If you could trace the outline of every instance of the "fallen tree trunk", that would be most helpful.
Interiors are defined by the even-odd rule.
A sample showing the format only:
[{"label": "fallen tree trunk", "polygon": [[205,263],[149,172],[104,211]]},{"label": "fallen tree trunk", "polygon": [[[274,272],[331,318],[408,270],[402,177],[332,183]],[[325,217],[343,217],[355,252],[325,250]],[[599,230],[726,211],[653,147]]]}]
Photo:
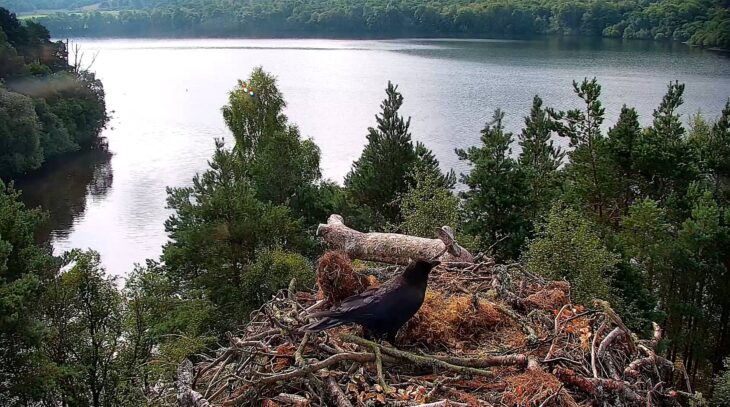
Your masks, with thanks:
[{"label": "fallen tree trunk", "polygon": [[466,262],[471,263],[475,260],[471,253],[459,246],[454,239],[453,231],[447,226],[442,227],[438,234],[439,239],[430,239],[394,233],[364,233],[347,227],[340,215],[332,214],[326,224],[320,224],[317,230],[317,235],[322,237],[332,248],[344,251],[350,258],[370,261],[374,261],[392,264],[407,265],[411,260],[422,259],[427,260],[434,259],[446,262]]}]

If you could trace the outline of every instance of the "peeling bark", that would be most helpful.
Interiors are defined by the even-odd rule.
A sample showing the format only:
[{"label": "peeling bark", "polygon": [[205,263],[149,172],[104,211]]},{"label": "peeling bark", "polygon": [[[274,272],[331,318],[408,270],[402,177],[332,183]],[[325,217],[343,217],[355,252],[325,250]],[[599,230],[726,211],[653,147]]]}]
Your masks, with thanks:
[{"label": "peeling bark", "polygon": [[191,361],[187,358],[178,366],[177,373],[177,402],[180,407],[210,407],[210,403],[198,392],[192,389],[193,373],[193,366]]},{"label": "peeling bark", "polygon": [[440,230],[438,239],[430,239],[394,233],[364,233],[347,227],[340,215],[332,214],[326,224],[320,224],[317,230],[317,235],[322,237],[331,247],[344,251],[350,258],[370,261],[374,261],[392,264],[406,265],[412,260],[420,259],[427,260],[434,259],[446,262],[466,262],[471,263],[475,260],[468,251],[458,245],[454,239],[453,231],[446,225]]}]

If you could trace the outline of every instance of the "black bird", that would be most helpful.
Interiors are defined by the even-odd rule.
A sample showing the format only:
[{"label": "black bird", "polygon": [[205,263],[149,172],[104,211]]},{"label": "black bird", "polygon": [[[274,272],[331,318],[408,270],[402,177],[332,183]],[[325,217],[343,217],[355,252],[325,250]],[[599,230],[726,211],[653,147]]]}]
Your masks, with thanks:
[{"label": "black bird", "polygon": [[347,298],[335,309],[312,314],[311,317],[320,320],[303,327],[307,331],[321,331],[342,325],[354,323],[362,326],[366,337],[386,338],[390,343],[395,343],[395,337],[398,331],[419,309],[424,301],[428,278],[430,271],[441,262],[418,260],[409,264],[401,275],[390,280],[381,286],[368,289],[361,293]]}]

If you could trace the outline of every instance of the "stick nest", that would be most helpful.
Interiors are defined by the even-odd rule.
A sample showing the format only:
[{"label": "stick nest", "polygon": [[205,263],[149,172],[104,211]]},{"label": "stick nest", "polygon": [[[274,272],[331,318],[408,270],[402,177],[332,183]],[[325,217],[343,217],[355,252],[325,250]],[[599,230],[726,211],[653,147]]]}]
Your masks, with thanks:
[{"label": "stick nest", "polygon": [[355,271],[350,260],[343,253],[329,252],[320,259],[317,271],[318,292],[280,292],[259,310],[241,331],[228,336],[228,344],[211,356],[198,356],[180,366],[174,394],[159,397],[152,403],[203,406],[435,406],[642,406],[676,406],[696,396],[670,387],[664,379],[673,366],[654,351],[662,332],[655,332],[655,338],[627,346],[634,336],[621,330],[606,310],[585,309],[571,304],[569,283],[546,281],[523,270],[519,265],[496,265],[489,261],[474,264],[443,263],[431,273],[426,299],[421,309],[400,331],[396,345],[368,341],[359,336],[362,330],[358,326],[342,327],[319,333],[303,333],[300,328],[310,322],[308,316],[378,283],[372,275],[398,275],[392,267],[369,271],[370,276]]}]

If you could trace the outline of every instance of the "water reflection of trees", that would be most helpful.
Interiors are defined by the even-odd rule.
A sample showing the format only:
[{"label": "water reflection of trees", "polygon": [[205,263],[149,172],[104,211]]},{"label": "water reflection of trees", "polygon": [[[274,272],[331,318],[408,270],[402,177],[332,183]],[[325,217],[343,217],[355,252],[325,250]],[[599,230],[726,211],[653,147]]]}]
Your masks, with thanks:
[{"label": "water reflection of trees", "polygon": [[40,207],[47,212],[49,217],[43,228],[38,231],[37,240],[42,241],[47,241],[52,237],[67,237],[75,220],[84,213],[88,199],[96,200],[104,197],[112,187],[113,175],[111,164],[112,155],[108,150],[100,148],[65,158],[62,162],[55,163],[47,166],[42,172],[22,181],[16,183],[16,188],[22,190],[22,200],[30,207]]}]

